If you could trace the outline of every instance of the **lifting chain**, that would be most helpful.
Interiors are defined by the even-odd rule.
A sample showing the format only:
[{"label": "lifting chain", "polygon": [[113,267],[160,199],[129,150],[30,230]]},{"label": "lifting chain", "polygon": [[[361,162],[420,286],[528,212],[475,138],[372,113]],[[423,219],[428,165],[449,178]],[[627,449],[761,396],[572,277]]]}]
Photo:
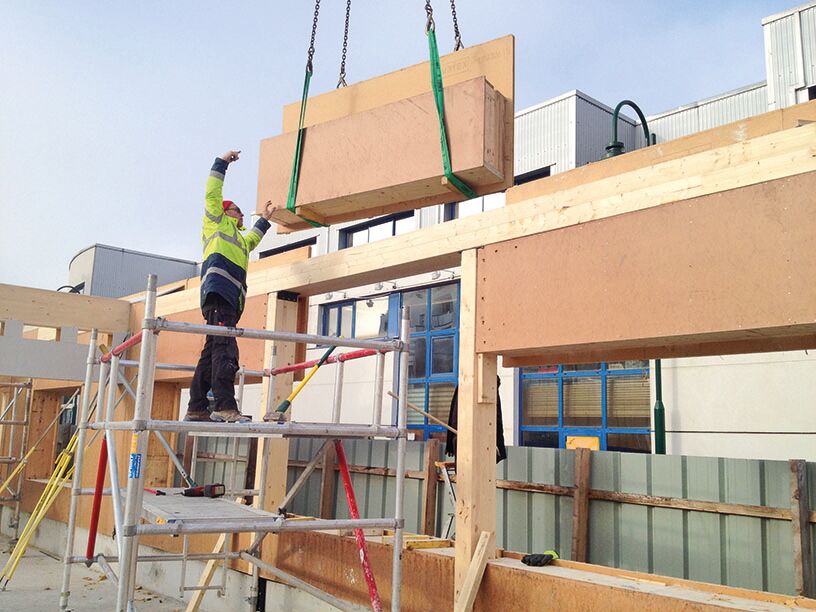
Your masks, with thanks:
[{"label": "lifting chain", "polygon": [[425,29],[426,33],[430,31],[435,29],[435,26],[433,18],[433,9],[430,0],[426,0],[425,5],[425,9],[427,17]]},{"label": "lifting chain", "polygon": [[461,38],[458,22],[455,4],[455,0],[450,0],[453,23],[455,40],[454,52],[464,48]]},{"label": "lifting chain", "polygon": [[311,32],[310,45],[307,54],[307,59],[306,70],[310,75],[313,71],[313,66],[312,62],[315,51],[315,41],[320,5],[320,0],[316,0],[315,4],[312,28]]},{"label": "lifting chain", "polygon": [[345,69],[346,65],[347,50],[348,42],[348,35],[350,16],[351,4],[351,0],[347,0],[343,41],[340,70],[338,82],[336,87],[339,88],[348,86],[345,79],[346,73]]}]

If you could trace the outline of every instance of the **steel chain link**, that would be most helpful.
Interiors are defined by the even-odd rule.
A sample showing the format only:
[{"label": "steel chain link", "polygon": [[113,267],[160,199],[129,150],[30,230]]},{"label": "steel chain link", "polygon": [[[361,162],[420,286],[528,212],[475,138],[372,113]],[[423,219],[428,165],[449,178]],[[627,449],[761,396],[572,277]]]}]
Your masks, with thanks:
[{"label": "steel chain link", "polygon": [[348,34],[350,18],[351,0],[347,0],[344,34],[339,77],[337,85],[337,88],[348,86],[345,79],[346,73],[346,64],[348,41]]},{"label": "steel chain link", "polygon": [[430,31],[435,29],[435,26],[433,18],[433,9],[430,0],[426,0],[425,5],[425,9],[427,17],[425,29],[426,33]]},{"label": "steel chain link", "polygon": [[315,41],[320,5],[320,0],[316,0],[315,5],[313,21],[311,33],[310,44],[307,54],[306,72],[313,73],[313,66],[312,62],[315,51]]},{"label": "steel chain link", "polygon": [[450,0],[453,23],[454,30],[455,40],[454,52],[464,48],[461,38],[458,22],[455,4],[455,0]]}]

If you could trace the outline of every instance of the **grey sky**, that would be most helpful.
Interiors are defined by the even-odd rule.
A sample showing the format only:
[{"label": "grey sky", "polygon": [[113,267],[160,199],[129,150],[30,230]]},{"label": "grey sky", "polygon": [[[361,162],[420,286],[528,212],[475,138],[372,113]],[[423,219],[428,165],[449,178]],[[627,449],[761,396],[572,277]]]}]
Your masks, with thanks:
[{"label": "grey sky", "polygon": [[[255,203],[260,139],[280,132],[282,106],[300,96],[313,1],[272,2],[150,1],[119,3],[4,0],[0,4],[0,189],[4,221],[0,226],[0,282],[54,289],[66,281],[69,259],[83,248],[96,242],[190,259],[200,259],[199,223],[204,181],[213,157],[232,147],[243,149],[242,159],[231,168],[224,194],[250,211]],[[630,97],[652,114],[764,79],[762,17],[796,6],[797,1],[711,0],[582,2],[458,0],[456,9],[466,46],[511,33],[516,35],[516,110],[527,107],[572,89],[579,89],[609,105]],[[427,59],[422,0],[353,0],[347,71],[349,84]],[[322,0],[312,93],[331,90],[337,82],[345,0]],[[435,0],[437,29],[443,53],[453,46],[448,0]]]}]

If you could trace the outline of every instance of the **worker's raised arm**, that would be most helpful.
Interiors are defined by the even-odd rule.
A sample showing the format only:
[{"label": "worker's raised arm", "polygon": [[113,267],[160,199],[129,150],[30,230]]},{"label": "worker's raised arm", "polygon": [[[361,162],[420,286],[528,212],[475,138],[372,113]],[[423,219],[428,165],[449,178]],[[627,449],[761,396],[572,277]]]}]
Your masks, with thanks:
[{"label": "worker's raised arm", "polygon": [[274,205],[271,201],[267,201],[264,210],[261,214],[261,218],[258,219],[251,230],[246,235],[248,246],[248,251],[252,251],[259,243],[271,225],[270,221],[274,212],[283,206],[278,205]]},{"label": "worker's raised arm", "polygon": [[221,156],[216,158],[212,166],[206,184],[205,203],[206,217],[211,221],[215,223],[219,223],[223,215],[223,198],[222,189],[226,171],[230,163],[239,159],[240,151],[231,150]]}]

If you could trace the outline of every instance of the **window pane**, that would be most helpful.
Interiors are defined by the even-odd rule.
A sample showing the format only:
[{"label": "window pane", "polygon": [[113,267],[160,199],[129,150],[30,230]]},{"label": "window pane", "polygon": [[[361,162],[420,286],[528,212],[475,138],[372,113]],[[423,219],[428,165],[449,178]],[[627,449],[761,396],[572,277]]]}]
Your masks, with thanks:
[{"label": "window pane", "polygon": [[427,411],[433,415],[446,423],[448,422],[451,401],[455,387],[455,383],[429,383],[429,394]]},{"label": "window pane", "polygon": [[522,381],[523,426],[558,426],[558,379],[531,379]]},{"label": "window pane", "polygon": [[395,224],[396,226],[394,235],[399,235],[407,233],[414,230],[416,227],[416,223],[414,215],[406,218],[396,220]]},{"label": "window pane", "polygon": [[563,384],[564,418],[564,426],[600,427],[602,423],[601,412],[601,386],[599,377],[587,377],[585,378],[565,378]]},{"label": "window pane", "polygon": [[450,329],[455,326],[456,316],[456,308],[457,286],[454,284],[431,288],[431,330],[446,329]]},{"label": "window pane", "polygon": [[335,336],[338,332],[338,317],[339,309],[336,307],[327,307],[328,309],[327,324],[325,332],[325,335]]},{"label": "window pane", "polygon": [[427,327],[426,316],[427,310],[428,290],[409,291],[403,294],[403,305],[410,307],[410,332],[419,332],[426,331]]},{"label": "window pane", "polygon": [[607,362],[607,369],[610,370],[633,369],[645,369],[649,367],[649,362],[642,360],[623,360],[619,361]]},{"label": "window pane", "polygon": [[388,296],[357,301],[355,307],[355,338],[372,338],[385,337],[387,333],[388,313],[388,309],[389,305]]},{"label": "window pane", "polygon": [[540,374],[544,373],[551,374],[556,374],[558,371],[558,365],[545,365],[541,366],[522,367],[522,374]]},{"label": "window pane", "polygon": [[340,317],[340,335],[345,338],[352,338],[353,310],[353,304],[347,304],[342,306]]},{"label": "window pane", "polygon": [[650,417],[650,393],[648,376],[628,375],[624,376],[607,376],[607,427],[638,427],[649,428],[651,424]]},{"label": "window pane", "polygon": [[529,432],[523,432],[523,437],[522,444],[525,446],[529,446],[551,448],[559,448],[559,436],[557,432]]},{"label": "window pane", "polygon": [[[425,383],[412,383],[408,385],[408,401],[419,407],[423,407],[426,405],[425,390]],[[424,424],[425,417],[413,410],[408,409],[407,420],[408,424]]]},{"label": "window pane", "polygon": [[482,213],[482,198],[480,197],[473,199],[458,203],[458,218],[462,218]]},{"label": "window pane", "polygon": [[368,229],[367,228],[351,233],[349,241],[350,246],[357,246],[368,243]]},{"label": "window pane", "polygon": [[409,378],[422,378],[426,377],[426,340],[423,336],[410,339]]},{"label": "window pane", "polygon": [[431,374],[442,374],[453,373],[454,363],[454,336],[447,336],[432,338],[432,365]]},{"label": "window pane", "polygon": [[483,196],[483,210],[486,211],[504,207],[505,203],[505,195],[502,191],[498,193],[496,193]]},{"label": "window pane", "polygon": [[392,219],[387,221],[376,225],[369,226],[369,242],[373,242],[393,236],[393,223]]},{"label": "window pane", "polygon": [[607,450],[612,451],[632,452],[647,453],[651,453],[651,438],[650,434],[617,434],[609,433],[607,436]]},{"label": "window pane", "polygon": [[597,371],[601,369],[601,363],[590,363],[588,364],[579,364],[563,365],[563,372],[582,371]]}]

